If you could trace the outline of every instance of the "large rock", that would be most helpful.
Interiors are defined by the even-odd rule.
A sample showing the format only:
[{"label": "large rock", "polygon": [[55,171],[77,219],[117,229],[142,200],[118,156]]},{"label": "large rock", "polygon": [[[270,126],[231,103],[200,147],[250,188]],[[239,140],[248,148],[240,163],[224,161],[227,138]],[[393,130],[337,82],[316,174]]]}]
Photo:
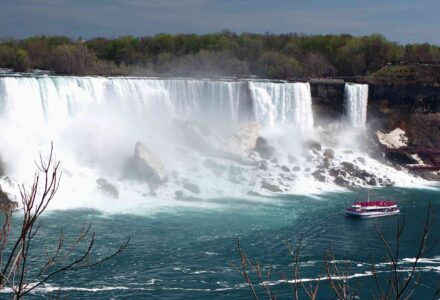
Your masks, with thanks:
[{"label": "large rock", "polygon": [[322,149],[321,143],[320,143],[316,141],[311,140],[304,142],[303,147],[306,149],[311,150],[315,149],[313,150],[321,151]]},{"label": "large rock", "polygon": [[409,154],[405,152],[389,152],[385,154],[385,156],[386,158],[391,161],[402,165],[411,164],[416,164],[420,163]]},{"label": "large rock", "polygon": [[195,194],[199,194],[200,192],[200,188],[195,184],[189,182],[185,182],[184,184],[183,182],[183,187],[187,190]]},{"label": "large rock", "polygon": [[335,151],[334,150],[330,148],[326,148],[324,151],[323,156],[328,159],[334,159],[335,155]]},{"label": "large rock", "polygon": [[253,122],[244,125],[235,133],[230,143],[232,152],[243,155],[246,155],[252,150],[256,147],[258,136],[259,138],[259,132],[261,127],[257,122]]},{"label": "large rock", "polygon": [[324,171],[317,169],[319,170],[314,171],[312,174],[313,177],[317,180],[321,182],[325,182],[326,180],[326,178],[323,172]]},{"label": "large rock", "polygon": [[269,145],[268,141],[265,139],[261,137],[258,137],[256,141],[256,144],[254,149],[262,158],[267,159],[271,158],[273,155],[275,151],[275,148]]},{"label": "large rock", "polygon": [[119,192],[115,186],[109,183],[106,179],[102,178],[100,178],[96,181],[100,190],[116,199],[119,198]]},{"label": "large rock", "polygon": [[274,184],[268,183],[270,182],[263,181],[261,185],[261,188],[268,190],[272,192],[277,193],[282,192],[282,189],[278,186]]},{"label": "large rock", "polygon": [[341,176],[337,176],[334,181],[335,184],[342,187],[351,187],[351,183],[343,177]]},{"label": "large rock", "polygon": [[387,134],[377,130],[376,135],[377,136],[379,143],[388,148],[395,149],[407,146],[408,144],[408,139],[404,130],[397,128]]},{"label": "large rock", "polygon": [[0,211],[5,212],[9,212],[18,208],[18,203],[9,199],[8,195],[4,192],[3,191],[0,186]]},{"label": "large rock", "polygon": [[137,142],[135,146],[135,152],[131,162],[132,162],[130,167],[133,168],[128,172],[134,172],[134,175],[139,179],[147,181],[148,183],[156,185],[165,182],[167,174],[165,170],[164,166],[158,157],[152,152],[147,148],[147,146],[140,142]]}]

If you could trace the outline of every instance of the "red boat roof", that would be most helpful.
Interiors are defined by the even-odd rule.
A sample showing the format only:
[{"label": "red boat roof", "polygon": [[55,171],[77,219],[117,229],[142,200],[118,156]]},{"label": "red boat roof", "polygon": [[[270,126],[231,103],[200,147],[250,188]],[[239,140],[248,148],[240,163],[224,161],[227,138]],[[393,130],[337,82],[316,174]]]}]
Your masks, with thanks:
[{"label": "red boat roof", "polygon": [[359,202],[352,203],[354,204],[351,205],[355,205],[363,207],[377,206],[381,207],[385,207],[392,206],[397,204],[396,202],[380,200],[377,201]]}]

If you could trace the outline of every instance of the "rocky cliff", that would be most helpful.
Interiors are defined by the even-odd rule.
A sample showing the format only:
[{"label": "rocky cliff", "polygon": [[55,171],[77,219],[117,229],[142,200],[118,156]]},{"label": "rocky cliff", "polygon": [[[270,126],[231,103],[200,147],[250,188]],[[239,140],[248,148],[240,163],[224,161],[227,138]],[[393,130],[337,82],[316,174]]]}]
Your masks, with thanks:
[{"label": "rocky cliff", "polygon": [[[368,122],[371,129],[375,130],[390,131],[396,128],[400,128],[408,133],[410,145],[431,148],[440,148],[440,87],[420,85],[394,85],[370,84],[369,89],[368,112]],[[345,82],[341,80],[333,80],[331,81],[311,81],[311,89],[315,116],[318,124],[324,122],[342,118],[344,111],[344,88]]]}]

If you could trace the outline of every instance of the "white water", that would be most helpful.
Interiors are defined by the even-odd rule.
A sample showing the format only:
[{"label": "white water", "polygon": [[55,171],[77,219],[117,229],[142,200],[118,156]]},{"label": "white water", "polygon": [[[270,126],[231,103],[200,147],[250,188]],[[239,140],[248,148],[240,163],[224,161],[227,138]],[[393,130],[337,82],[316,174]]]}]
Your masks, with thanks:
[{"label": "white water", "polygon": [[352,126],[359,128],[364,128],[366,124],[367,116],[368,94],[368,84],[361,84],[347,83],[345,86],[345,101],[346,113],[349,121]]},{"label": "white water", "polygon": [[254,101],[255,120],[264,125],[273,126],[277,124],[285,125],[288,124],[294,124],[300,127],[303,132],[311,131],[313,127],[312,101],[310,87],[310,83],[285,83],[255,82],[250,82],[249,85]]},{"label": "white water", "polygon": [[[59,199],[51,208],[91,207],[116,212],[127,211],[140,213],[144,210],[152,210],[178,206],[189,206],[218,207],[218,202],[204,201],[211,198],[249,198],[260,201],[271,200],[247,196],[249,192],[270,193],[261,189],[263,181],[278,185],[283,193],[315,194],[339,188],[329,179],[319,183],[311,174],[322,162],[322,152],[303,152],[302,141],[315,138],[313,127],[312,101],[309,83],[278,83],[255,81],[222,81],[178,79],[116,78],[43,76],[45,77],[0,77],[0,153],[6,163],[6,173],[10,179],[2,178],[2,188],[13,194],[17,194],[16,183],[29,183],[35,170],[33,162],[38,156],[39,151],[47,152],[51,141],[55,142],[55,152],[62,163],[64,172]],[[269,170],[264,170],[253,164],[241,164],[229,159],[201,154],[197,145],[182,145],[179,141],[182,137],[175,119],[201,123],[204,130],[212,128],[226,136],[248,121],[256,121],[263,125],[262,134],[275,149],[276,161],[267,162]],[[127,159],[133,155],[136,141],[142,141],[162,161],[169,176],[169,181],[153,193],[145,182],[127,180],[123,174]],[[356,161],[359,156],[365,157],[367,162],[364,168],[375,174],[381,174],[405,185],[417,185],[421,183],[406,174],[384,166],[360,153],[344,154],[344,149],[337,149],[338,145],[331,145],[338,151],[333,162],[336,166],[343,161]],[[349,99],[353,99],[354,115],[362,115],[366,100],[352,91],[357,89],[365,91],[365,87],[348,86]],[[119,190],[120,199],[109,199],[108,195],[99,190],[96,181],[101,177],[105,178]],[[182,188],[183,182],[190,182],[200,187],[200,194],[192,194]],[[199,201],[179,201],[175,195],[182,189],[187,197],[198,197]],[[205,166],[212,159],[220,166],[220,174]],[[299,171],[285,173],[280,169],[282,164],[289,168],[300,167]],[[287,157],[294,156],[293,162]]]}]

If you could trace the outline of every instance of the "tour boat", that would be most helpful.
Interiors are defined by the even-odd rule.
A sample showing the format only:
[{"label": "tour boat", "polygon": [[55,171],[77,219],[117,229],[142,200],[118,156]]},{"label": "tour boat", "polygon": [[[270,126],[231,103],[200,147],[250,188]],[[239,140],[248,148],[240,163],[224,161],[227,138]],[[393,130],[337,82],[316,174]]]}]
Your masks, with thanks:
[{"label": "tour boat", "polygon": [[399,214],[400,212],[396,202],[381,200],[377,201],[373,201],[357,202],[353,203],[351,207],[346,209],[347,216],[359,218],[369,218],[387,216]]}]

